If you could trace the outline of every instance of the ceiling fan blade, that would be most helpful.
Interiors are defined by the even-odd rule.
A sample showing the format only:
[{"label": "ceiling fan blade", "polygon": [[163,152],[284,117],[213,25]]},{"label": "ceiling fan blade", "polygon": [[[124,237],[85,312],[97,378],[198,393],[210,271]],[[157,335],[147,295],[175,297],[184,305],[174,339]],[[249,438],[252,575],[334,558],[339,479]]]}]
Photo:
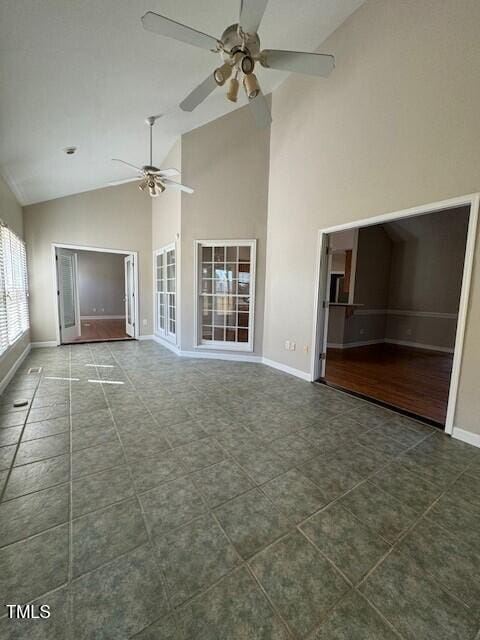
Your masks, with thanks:
[{"label": "ceiling fan blade", "polygon": [[268,0],[241,0],[239,21],[239,25],[245,33],[252,34],[257,33],[259,26],[264,14]]},{"label": "ceiling fan blade", "polygon": [[143,173],[143,169],[126,161],[120,159],[114,158],[111,160],[114,161],[120,162],[132,168],[141,173]]},{"label": "ceiling fan blade", "polygon": [[172,188],[178,190],[183,191],[190,194],[194,193],[194,190],[192,188],[174,181],[167,179],[163,180],[162,181],[166,187]]},{"label": "ceiling fan blade", "polygon": [[265,67],[285,71],[323,77],[328,75],[335,68],[335,61],[334,56],[325,54],[278,50],[267,50],[262,51],[260,55],[260,63]]},{"label": "ceiling fan blade", "polygon": [[249,101],[249,105],[254,117],[257,127],[261,129],[268,127],[271,123],[272,119],[269,105],[264,95],[260,91],[257,96],[253,99]]},{"label": "ceiling fan blade", "polygon": [[110,186],[114,186],[132,182],[138,181],[142,179],[142,176],[138,176],[138,177],[119,180],[110,182],[109,183]]},{"label": "ceiling fan blade", "polygon": [[219,42],[216,38],[163,16],[153,12],[148,12],[141,18],[144,29],[163,36],[169,37],[187,44],[212,51],[217,51]]},{"label": "ceiling fan blade", "polygon": [[169,168],[165,169],[161,169],[157,171],[154,171],[150,172],[161,177],[174,177],[180,175],[180,173],[177,169],[173,168]]},{"label": "ceiling fan blade", "polygon": [[187,96],[179,105],[183,111],[191,112],[212,93],[217,86],[214,77],[212,73]]}]

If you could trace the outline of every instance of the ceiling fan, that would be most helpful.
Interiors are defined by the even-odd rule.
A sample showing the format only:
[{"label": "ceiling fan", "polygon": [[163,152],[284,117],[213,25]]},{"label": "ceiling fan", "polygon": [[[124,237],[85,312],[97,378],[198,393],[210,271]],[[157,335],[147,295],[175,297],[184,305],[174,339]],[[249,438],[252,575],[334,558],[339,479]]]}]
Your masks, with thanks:
[{"label": "ceiling fan", "polygon": [[172,168],[164,169],[160,169],[153,165],[153,142],[152,135],[154,122],[161,116],[151,116],[145,120],[149,127],[150,155],[149,164],[139,167],[121,159],[113,158],[113,161],[120,162],[134,169],[139,174],[135,177],[129,178],[108,183],[113,186],[136,181],[140,181],[138,188],[144,192],[147,188],[151,197],[157,197],[167,188],[171,188],[183,191],[190,194],[194,192],[193,189],[170,179],[172,177],[180,175],[179,170]]},{"label": "ceiling fan", "polygon": [[153,12],[147,12],[142,18],[143,27],[147,30],[204,49],[220,54],[223,63],[180,103],[180,108],[185,111],[192,111],[209,96],[214,89],[227,83],[227,98],[233,102],[237,101],[240,76],[247,97],[258,127],[262,128],[268,126],[271,121],[270,109],[254,73],[255,64],[259,63],[262,67],[317,76],[326,76],[334,69],[334,56],[324,54],[268,49],[261,50],[258,31],[268,0],[241,0],[240,7],[239,21],[226,28],[220,39],[211,36]]}]

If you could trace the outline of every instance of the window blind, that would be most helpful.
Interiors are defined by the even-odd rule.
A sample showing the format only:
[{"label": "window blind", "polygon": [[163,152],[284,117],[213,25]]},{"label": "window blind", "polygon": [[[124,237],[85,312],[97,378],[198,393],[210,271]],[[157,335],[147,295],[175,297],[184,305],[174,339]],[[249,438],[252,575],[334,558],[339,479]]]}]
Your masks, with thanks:
[{"label": "window blind", "polygon": [[28,298],[28,283],[25,244],[21,239],[3,224],[0,228],[0,353],[2,353],[20,337],[29,327]]}]

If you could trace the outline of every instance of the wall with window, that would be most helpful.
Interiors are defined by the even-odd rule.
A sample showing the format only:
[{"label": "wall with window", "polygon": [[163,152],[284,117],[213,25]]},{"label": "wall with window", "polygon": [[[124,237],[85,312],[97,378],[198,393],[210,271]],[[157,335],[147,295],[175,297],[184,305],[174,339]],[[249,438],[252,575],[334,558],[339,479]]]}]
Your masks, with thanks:
[{"label": "wall with window", "polygon": [[[269,159],[269,129],[261,130],[256,128],[248,107],[244,107],[182,136],[182,181],[196,190],[194,196],[182,194],[181,225],[181,345],[183,350],[189,351],[195,348],[196,322],[195,306],[200,311],[200,298],[195,296],[195,288],[199,294],[201,287],[199,267],[196,263],[195,241],[219,241],[256,240],[255,308],[253,354],[262,354],[266,248]],[[238,304],[245,305],[246,295],[238,303],[238,285],[240,269],[245,269],[248,262],[227,260],[226,249],[218,249],[216,266],[212,257],[212,273],[217,272],[217,286],[227,286],[230,277],[236,292],[230,289],[218,304],[228,303],[228,308],[218,309],[222,313],[217,315],[217,339],[222,332],[223,338],[213,351],[221,351],[232,348],[233,328],[243,341],[245,336],[243,331],[238,332],[238,321],[244,322],[243,309],[239,311]],[[222,331],[220,314],[224,321]],[[245,342],[238,346],[243,350]],[[283,278],[280,271],[276,277]]]},{"label": "wall with window", "polygon": [[24,220],[31,290],[30,305],[32,342],[56,341],[56,333],[57,311],[53,302],[53,281],[52,242],[84,246],[137,251],[139,256],[139,292],[140,334],[152,335],[152,265],[151,242],[152,208],[150,196],[140,193],[135,183],[95,190],[24,207]]},{"label": "wall with window", "polygon": [[[0,219],[7,224],[10,229],[21,238],[23,238],[23,223],[22,208],[2,178],[0,176]],[[29,332],[27,331],[10,347],[0,355],[0,383],[12,367],[28,346],[29,342]]]}]

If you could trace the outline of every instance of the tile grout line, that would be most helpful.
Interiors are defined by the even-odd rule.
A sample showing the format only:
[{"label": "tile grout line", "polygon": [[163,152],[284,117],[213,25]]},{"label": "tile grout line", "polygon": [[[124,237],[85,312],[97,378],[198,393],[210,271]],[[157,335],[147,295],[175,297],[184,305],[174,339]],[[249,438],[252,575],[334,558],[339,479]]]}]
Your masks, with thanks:
[{"label": "tile grout line", "polygon": [[[161,576],[162,588],[167,604],[167,614],[171,614],[173,610],[168,593],[168,582],[165,574],[155,555],[155,548],[148,524],[145,512],[142,503],[138,494],[130,464],[126,455],[125,450],[110,404],[109,399],[106,393],[104,385],[101,385],[105,401],[115,428],[117,438],[121,448],[126,467],[128,470],[135,498],[139,508],[147,537],[147,541],[153,554],[153,560],[159,571]],[[112,351],[109,345],[107,348],[111,356],[125,375],[127,374],[119,364]],[[93,359],[96,364],[95,354],[92,353]],[[130,383],[132,384],[128,376],[126,376]],[[97,367],[96,369],[97,375],[99,375]],[[158,618],[159,619],[167,616],[165,615]],[[137,548],[142,545],[137,545]]]},{"label": "tile grout line", "polygon": [[[255,582],[259,587],[266,598],[269,605],[285,627],[291,636],[293,636],[288,625],[280,615],[263,588],[251,571],[246,560],[241,555],[216,516],[213,509],[209,506],[201,492],[197,488],[194,482],[192,482],[200,498],[204,504],[207,510],[206,514],[212,517],[235,552],[240,560],[240,564],[232,569],[233,572],[236,568],[246,567],[251,576],[253,576]],[[208,589],[204,589],[192,595],[192,597],[182,602],[178,607],[172,605],[172,609],[175,615],[178,609],[195,597],[199,597],[205,593]],[[229,574],[228,572],[219,578],[219,582]],[[203,514],[191,520],[190,523],[193,522],[201,517]],[[142,402],[153,418],[153,415],[147,406]],[[178,527],[187,526],[189,523],[184,523]],[[168,582],[166,579],[166,585],[168,588]],[[171,594],[170,601],[173,596],[173,594]],[[211,588],[212,584],[207,587]],[[180,460],[180,464],[182,464],[182,460]],[[127,377],[129,376],[124,372]]]}]

